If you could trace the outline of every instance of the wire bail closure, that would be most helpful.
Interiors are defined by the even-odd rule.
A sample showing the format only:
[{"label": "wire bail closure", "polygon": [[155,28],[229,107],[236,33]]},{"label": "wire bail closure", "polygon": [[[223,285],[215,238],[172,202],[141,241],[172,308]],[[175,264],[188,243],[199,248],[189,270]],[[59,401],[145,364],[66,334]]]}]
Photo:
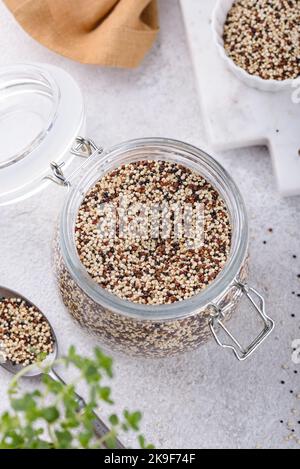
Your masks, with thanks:
[{"label": "wire bail closure", "polygon": [[79,136],[76,139],[70,151],[74,155],[86,159],[84,163],[78,168],[67,178],[64,173],[62,169],[65,165],[65,161],[59,164],[55,162],[50,162],[51,174],[46,176],[45,179],[48,179],[57,184],[61,186],[67,187],[71,187],[71,181],[78,173],[96,154],[100,155],[103,151],[103,147],[98,147],[95,142],[91,139],[84,138]]},{"label": "wire bail closure", "polygon": [[[250,302],[261,318],[264,324],[264,327],[262,331],[253,341],[248,347],[244,348],[236,338],[231,333],[221,320],[225,317],[223,310],[216,305],[212,304],[212,311],[209,322],[210,329],[218,345],[224,348],[231,349],[239,361],[243,361],[247,359],[262,343],[269,335],[275,327],[275,322],[265,313],[265,300],[255,289],[236,281],[235,286],[240,289]],[[231,340],[234,344],[227,344],[221,341],[218,336],[218,331],[220,327]],[[258,301],[257,303],[251,294],[254,294]]]}]

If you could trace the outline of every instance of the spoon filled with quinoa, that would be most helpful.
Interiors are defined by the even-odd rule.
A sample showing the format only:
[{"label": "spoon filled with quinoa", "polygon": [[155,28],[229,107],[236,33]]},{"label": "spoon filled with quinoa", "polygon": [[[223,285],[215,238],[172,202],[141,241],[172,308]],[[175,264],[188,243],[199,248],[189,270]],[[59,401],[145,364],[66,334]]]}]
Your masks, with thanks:
[{"label": "spoon filled with quinoa", "polygon": [[[53,368],[55,361],[58,355],[58,346],[55,334],[48,320],[36,306],[24,297],[13,291],[0,286],[0,366],[15,375],[26,367],[28,367],[22,375],[24,377],[35,377],[42,376],[46,366],[48,375],[54,380],[66,384]],[[101,438],[111,431],[102,420],[95,414],[95,418],[93,422],[94,434]],[[86,406],[86,402],[81,396],[77,394],[78,408],[79,411]],[[121,449],[125,449],[121,442],[117,439],[116,448]]]},{"label": "spoon filled with quinoa", "polygon": [[[13,291],[0,287],[0,365],[11,372],[16,373],[23,368],[36,363],[41,360],[50,365],[54,362],[58,353],[56,338],[53,330],[49,322],[40,310],[33,304],[25,298]],[[37,367],[31,367],[26,376],[33,376],[41,374],[41,370]]]}]

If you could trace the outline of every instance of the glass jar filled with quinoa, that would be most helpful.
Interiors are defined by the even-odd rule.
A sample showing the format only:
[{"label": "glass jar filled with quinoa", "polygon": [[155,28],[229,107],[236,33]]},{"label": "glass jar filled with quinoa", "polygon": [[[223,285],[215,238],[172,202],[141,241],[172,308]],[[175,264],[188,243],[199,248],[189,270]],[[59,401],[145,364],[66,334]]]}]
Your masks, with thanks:
[{"label": "glass jar filled with quinoa", "polygon": [[[25,64],[0,69],[0,89],[3,97],[0,108],[0,130],[18,126],[19,113],[11,114],[11,106],[27,114],[39,112],[40,121],[13,141],[4,139],[3,153],[0,157],[0,207],[30,196],[54,182],[68,189],[55,238],[54,268],[59,290],[66,308],[79,323],[98,336],[102,344],[110,348],[137,356],[158,357],[168,356],[198,347],[213,337],[220,346],[231,349],[239,360],[245,360],[270,333],[275,325],[265,312],[264,299],[257,291],[247,286],[248,268],[248,224],[246,211],[240,192],[229,175],[212,157],[195,147],[175,140],[150,138],[129,141],[104,150],[88,139],[77,137],[84,129],[85,116],[82,96],[79,87],[67,73],[53,66]],[[262,321],[262,330],[250,345],[243,348],[225,324],[237,307],[242,297],[246,297]],[[83,163],[76,168],[67,168],[75,156],[84,158]]]},{"label": "glass jar filled with quinoa", "polygon": [[[102,152],[85,167],[85,174],[70,192],[62,214],[55,249],[55,266],[57,281],[64,304],[75,319],[99,337],[104,345],[134,355],[154,357],[168,356],[197,347],[213,336],[220,345],[232,348],[239,359],[244,360],[273,329],[273,321],[265,314],[263,298],[254,290],[247,287],[248,263],[248,223],[244,204],[238,189],[229,175],[214,159],[197,148],[182,142],[166,139],[140,139],[121,144]],[[244,348],[231,336],[224,323],[236,308],[243,295],[247,296],[263,321],[263,331],[249,347]],[[221,343],[218,333],[221,327],[228,336],[228,344]]]}]

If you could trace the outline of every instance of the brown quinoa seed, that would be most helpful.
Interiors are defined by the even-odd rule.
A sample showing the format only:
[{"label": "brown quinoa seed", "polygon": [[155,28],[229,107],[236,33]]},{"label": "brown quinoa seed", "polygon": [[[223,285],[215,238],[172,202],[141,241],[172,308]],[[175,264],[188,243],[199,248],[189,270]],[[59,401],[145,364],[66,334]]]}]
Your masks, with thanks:
[{"label": "brown quinoa seed", "polygon": [[300,46],[299,35],[300,13],[300,0],[236,0],[229,12],[225,23],[223,36],[225,51],[237,65],[246,70],[249,74],[259,76],[264,79],[273,79],[281,81],[287,79],[296,79],[300,74]]},{"label": "brown quinoa seed", "polygon": [[23,300],[19,298],[4,298],[0,300],[0,338],[1,358],[5,360],[10,360],[13,364],[26,366],[35,363],[41,354],[48,354],[52,353],[54,344],[50,326],[41,313],[34,307],[28,304]]},{"label": "brown quinoa seed", "polygon": [[[215,279],[225,266],[231,247],[231,227],[229,214],[223,199],[211,184],[199,174],[179,164],[165,161],[142,161],[126,164],[107,174],[87,193],[79,210],[76,225],[76,245],[81,262],[91,277],[102,287],[121,298],[139,304],[168,304],[187,299],[201,292]],[[115,203],[118,208],[120,197],[126,197],[129,203],[128,212],[131,221],[137,217],[134,207],[138,206],[167,207],[201,204],[204,211],[204,241],[200,246],[189,245],[184,237],[175,237],[173,231],[166,237],[147,236],[145,231],[135,238],[127,238],[120,234],[119,227],[114,236],[107,238],[99,236],[97,228],[100,223],[99,204]],[[167,225],[165,214],[162,218],[162,226]]]}]

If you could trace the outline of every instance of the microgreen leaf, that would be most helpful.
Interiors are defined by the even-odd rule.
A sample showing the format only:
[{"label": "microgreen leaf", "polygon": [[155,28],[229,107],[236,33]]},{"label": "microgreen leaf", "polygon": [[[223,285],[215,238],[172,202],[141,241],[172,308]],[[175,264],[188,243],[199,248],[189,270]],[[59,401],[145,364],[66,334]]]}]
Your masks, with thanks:
[{"label": "microgreen leaf", "polygon": [[43,409],[42,410],[40,414],[46,421],[46,422],[51,423],[55,422],[59,417],[59,412],[57,408],[53,406],[50,406]]},{"label": "microgreen leaf", "polygon": [[119,423],[119,419],[117,415],[116,414],[112,414],[109,418],[110,423],[114,426],[118,425]]}]

